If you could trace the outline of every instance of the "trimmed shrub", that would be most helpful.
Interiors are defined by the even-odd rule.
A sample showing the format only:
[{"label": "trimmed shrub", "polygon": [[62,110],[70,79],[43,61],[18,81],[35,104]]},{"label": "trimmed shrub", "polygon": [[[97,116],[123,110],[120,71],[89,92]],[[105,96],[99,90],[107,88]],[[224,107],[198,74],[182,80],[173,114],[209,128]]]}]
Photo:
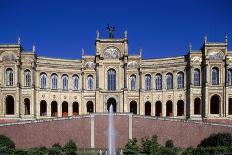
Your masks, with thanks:
[{"label": "trimmed shrub", "polygon": [[49,149],[49,153],[47,154],[52,155],[60,155],[62,152],[62,148],[60,144],[58,143],[56,143],[51,146],[53,147]]},{"label": "trimmed shrub", "polygon": [[137,144],[137,139],[135,138],[131,139],[129,139],[127,144],[125,145],[124,150],[124,154],[138,154],[139,152],[139,146]]},{"label": "trimmed shrub", "polygon": [[174,146],[174,145],[172,140],[167,140],[165,143],[165,147],[169,148],[173,148]]},{"label": "trimmed shrub", "polygon": [[146,137],[141,139],[142,146],[143,152],[149,155],[149,154],[156,155],[159,151],[159,145],[157,141],[157,136],[155,135],[153,135],[151,139],[149,139]]},{"label": "trimmed shrub", "polygon": [[224,146],[232,146],[232,135],[229,133],[219,133],[217,134],[213,134],[207,138],[206,138],[203,140],[201,142],[198,146],[199,147],[209,147]]},{"label": "trimmed shrub", "polygon": [[15,149],[15,143],[9,138],[4,135],[0,135],[0,148],[6,148],[11,149]]},{"label": "trimmed shrub", "polygon": [[74,141],[70,140],[70,141],[66,143],[63,149],[64,153],[67,155],[75,155],[77,150],[77,147]]}]

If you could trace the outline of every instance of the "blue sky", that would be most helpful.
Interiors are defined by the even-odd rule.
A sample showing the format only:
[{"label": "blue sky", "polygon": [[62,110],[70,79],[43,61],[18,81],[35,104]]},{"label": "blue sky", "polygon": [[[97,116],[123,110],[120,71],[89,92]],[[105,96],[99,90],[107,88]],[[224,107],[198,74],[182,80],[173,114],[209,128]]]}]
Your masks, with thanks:
[{"label": "blue sky", "polygon": [[0,44],[7,43],[15,43],[18,35],[20,36],[22,44],[25,50],[31,50],[33,44],[36,44],[36,51],[39,56],[56,57],[60,58],[77,59],[81,58],[81,48],[84,48],[87,54],[95,55],[95,46],[96,30],[100,30],[100,38],[107,38],[107,32],[105,27],[108,23],[116,27],[115,38],[123,37],[124,30],[128,30],[129,48],[129,54],[137,54],[139,48],[143,48],[143,58],[156,58],[182,55],[187,54],[189,42],[191,42],[194,49],[199,49],[202,45],[204,36],[207,35],[209,41],[224,41],[224,36],[228,35],[229,48],[232,50],[232,0],[194,0],[190,1],[184,0],[130,0],[96,0],[86,0],[82,1],[76,0],[36,0],[0,0]]}]

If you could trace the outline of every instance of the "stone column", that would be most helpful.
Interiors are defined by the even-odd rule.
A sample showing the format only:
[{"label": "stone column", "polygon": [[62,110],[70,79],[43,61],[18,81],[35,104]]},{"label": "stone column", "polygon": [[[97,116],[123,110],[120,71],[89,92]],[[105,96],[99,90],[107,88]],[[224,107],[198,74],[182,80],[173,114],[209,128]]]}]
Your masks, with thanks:
[{"label": "stone column", "polygon": [[94,122],[95,124],[94,120],[95,122],[94,118],[94,114],[91,114],[90,116],[91,118],[90,119],[91,123],[90,121],[91,127],[91,148],[95,148],[95,130],[94,132],[95,128],[95,126]]},{"label": "stone column", "polygon": [[128,135],[130,140],[131,139],[133,138],[133,132],[132,128],[133,130],[132,126],[133,124],[132,123],[133,117],[132,119],[132,114],[127,115],[129,116],[128,123],[128,128],[129,132],[128,130],[129,135]]}]

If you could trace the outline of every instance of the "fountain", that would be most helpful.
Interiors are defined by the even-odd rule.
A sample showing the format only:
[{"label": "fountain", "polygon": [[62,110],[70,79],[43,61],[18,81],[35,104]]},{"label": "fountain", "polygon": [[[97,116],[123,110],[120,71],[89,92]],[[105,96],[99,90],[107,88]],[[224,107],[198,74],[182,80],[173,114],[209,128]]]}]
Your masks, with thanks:
[{"label": "fountain", "polygon": [[113,107],[111,103],[109,110],[109,122],[108,126],[109,124],[108,129],[108,155],[113,155],[117,154],[114,152],[116,151],[115,148],[115,133],[113,121]]}]

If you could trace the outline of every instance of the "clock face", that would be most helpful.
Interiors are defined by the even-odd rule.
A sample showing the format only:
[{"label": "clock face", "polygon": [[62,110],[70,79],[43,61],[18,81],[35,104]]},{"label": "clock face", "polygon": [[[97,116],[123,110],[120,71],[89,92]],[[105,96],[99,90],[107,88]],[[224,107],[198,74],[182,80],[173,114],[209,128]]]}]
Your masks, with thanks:
[{"label": "clock face", "polygon": [[103,54],[103,57],[107,59],[114,59],[119,58],[119,50],[117,48],[113,47],[110,47],[106,49]]}]

